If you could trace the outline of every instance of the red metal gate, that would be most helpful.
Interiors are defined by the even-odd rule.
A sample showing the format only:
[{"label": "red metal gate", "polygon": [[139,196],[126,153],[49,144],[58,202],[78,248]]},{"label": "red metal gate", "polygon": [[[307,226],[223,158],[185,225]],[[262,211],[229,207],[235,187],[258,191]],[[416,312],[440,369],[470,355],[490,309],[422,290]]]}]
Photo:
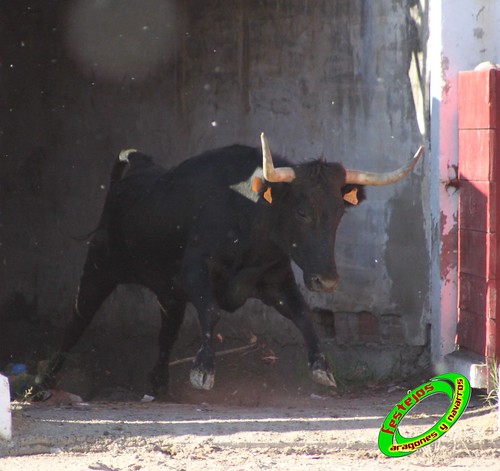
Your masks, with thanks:
[{"label": "red metal gate", "polygon": [[496,301],[500,282],[500,129],[500,70],[489,69],[479,71],[463,72],[459,73],[459,98],[458,111],[459,145],[459,287],[457,337],[456,342],[460,347],[479,354],[488,359],[500,357],[500,300]]}]

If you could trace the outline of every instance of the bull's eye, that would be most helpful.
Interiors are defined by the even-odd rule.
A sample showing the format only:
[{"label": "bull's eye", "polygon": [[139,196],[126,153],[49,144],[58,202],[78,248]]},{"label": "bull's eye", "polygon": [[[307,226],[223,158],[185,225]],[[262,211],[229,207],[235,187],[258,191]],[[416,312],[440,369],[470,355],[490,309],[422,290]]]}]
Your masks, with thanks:
[{"label": "bull's eye", "polygon": [[301,208],[297,208],[296,211],[296,218],[300,221],[304,223],[310,223],[311,221],[311,217],[302,209]]}]

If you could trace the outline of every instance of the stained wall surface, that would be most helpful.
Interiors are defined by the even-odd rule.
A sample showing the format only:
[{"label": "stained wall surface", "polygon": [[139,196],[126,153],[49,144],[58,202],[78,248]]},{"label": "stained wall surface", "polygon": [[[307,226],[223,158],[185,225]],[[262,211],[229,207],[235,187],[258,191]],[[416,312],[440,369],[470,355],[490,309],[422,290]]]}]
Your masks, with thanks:
[{"label": "stained wall surface", "polygon": [[[143,0],[140,8],[113,1],[21,0],[0,5],[0,37],[2,45],[0,72],[0,367],[11,361],[34,361],[52,353],[72,307],[87,244],[84,237],[96,227],[114,158],[122,148],[136,147],[155,156],[158,162],[170,167],[203,150],[238,142],[258,146],[260,131],[265,130],[273,150],[297,161],[320,157],[344,163],[346,167],[384,171],[401,166],[426,139],[418,124],[426,121],[416,98],[425,79],[415,62],[421,55],[421,17],[425,16],[415,1],[321,0],[203,1]],[[368,200],[345,215],[338,233],[336,255],[342,284],[334,295],[305,295],[316,309],[319,327],[333,353],[369,343],[417,353],[406,360],[411,363],[425,353],[427,341],[429,274],[426,160],[406,180],[390,187],[368,189]],[[159,311],[150,294],[135,287],[122,287],[106,302],[79,347],[80,360],[101,384],[141,384],[155,356]],[[228,338],[245,337],[249,332],[301,343],[292,325],[256,302],[249,302],[238,314],[220,324]],[[177,355],[193,354],[197,347],[197,320],[190,310]]]}]

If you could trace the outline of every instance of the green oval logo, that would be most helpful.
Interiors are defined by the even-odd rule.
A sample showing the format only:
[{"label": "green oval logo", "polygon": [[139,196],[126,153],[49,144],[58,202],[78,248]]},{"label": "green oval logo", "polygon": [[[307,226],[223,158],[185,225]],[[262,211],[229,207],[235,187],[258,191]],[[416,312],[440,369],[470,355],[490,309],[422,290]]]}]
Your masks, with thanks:
[{"label": "green oval logo", "polygon": [[[388,457],[400,457],[408,455],[420,448],[433,442],[446,433],[456,422],[464,412],[470,399],[471,391],[470,384],[466,377],[457,373],[447,373],[436,377],[409,392],[393,409],[386,417],[379,432],[378,443],[379,449]],[[438,393],[445,394],[450,398],[451,404],[439,421],[425,432],[415,437],[403,437],[398,430],[399,424],[409,411],[415,407],[422,399]]]}]

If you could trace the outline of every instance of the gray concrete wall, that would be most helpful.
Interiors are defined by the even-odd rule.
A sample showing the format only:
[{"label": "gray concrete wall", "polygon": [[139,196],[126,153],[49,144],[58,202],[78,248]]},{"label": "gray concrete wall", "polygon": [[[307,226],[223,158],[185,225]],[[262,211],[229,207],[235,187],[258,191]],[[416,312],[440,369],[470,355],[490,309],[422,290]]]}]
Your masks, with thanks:
[{"label": "gray concrete wall", "polygon": [[[0,38],[2,43],[0,107],[0,278],[1,363],[45,357],[56,347],[57,335],[70,313],[87,243],[72,239],[94,229],[105,194],[110,167],[120,148],[135,147],[152,154],[164,165],[173,165],[198,152],[236,142],[259,146],[259,132],[265,130],[273,150],[297,161],[323,156],[356,168],[387,171],[404,163],[422,142],[409,73],[411,61],[421,49],[415,17],[421,15],[411,1],[395,0],[239,1],[235,2],[144,0],[140,9],[117,7],[114,1],[17,1],[0,5]],[[426,350],[429,288],[428,222],[424,162],[403,182],[390,187],[368,189],[368,201],[346,214],[338,234],[337,259],[342,282],[336,295],[306,296],[319,313],[317,321],[333,356],[368,344],[416,352],[406,360],[410,364]],[[125,286],[109,299],[78,348],[82,368],[100,384],[141,384],[154,358],[158,317],[156,305],[147,292]],[[264,338],[299,341],[292,326],[258,304],[250,301],[243,311],[220,325],[228,338],[246,337],[251,330]],[[192,312],[186,321],[177,355],[192,354],[196,348],[196,320]],[[361,334],[365,325],[376,334],[368,339]],[[384,367],[380,377],[393,368],[389,359]]]}]

